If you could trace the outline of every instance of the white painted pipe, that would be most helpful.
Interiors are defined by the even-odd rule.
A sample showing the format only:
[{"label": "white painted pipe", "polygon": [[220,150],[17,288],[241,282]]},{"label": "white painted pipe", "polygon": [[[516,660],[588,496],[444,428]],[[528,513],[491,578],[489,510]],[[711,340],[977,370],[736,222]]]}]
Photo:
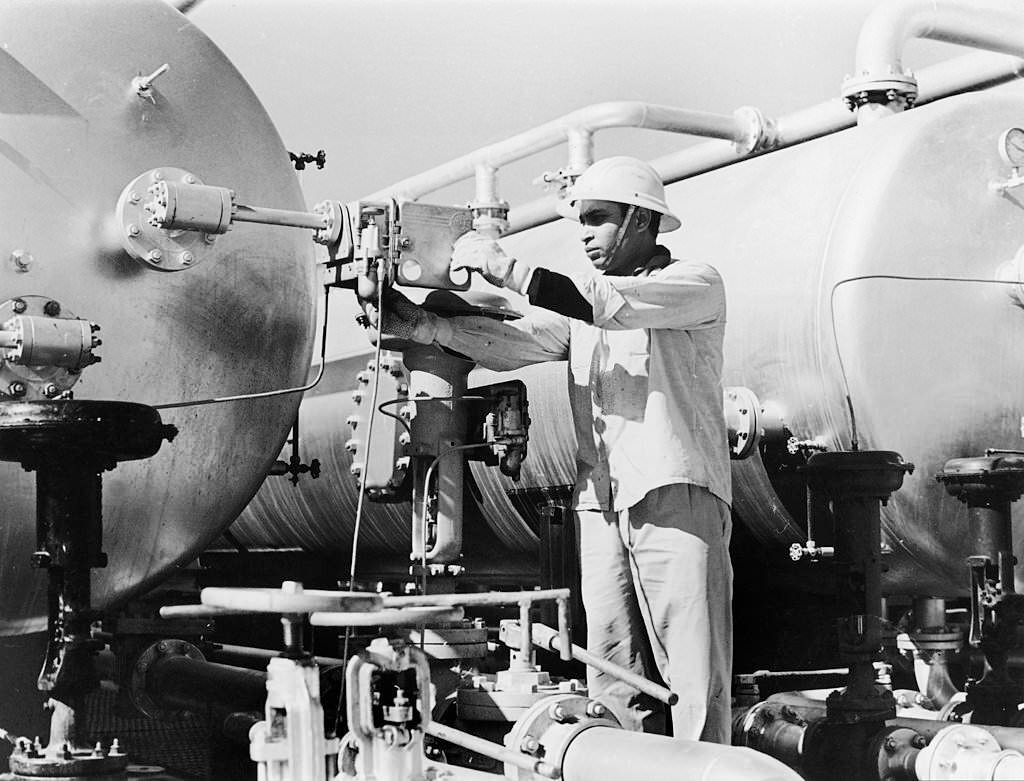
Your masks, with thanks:
[{"label": "white painted pipe", "polygon": [[623,127],[656,130],[729,140],[736,143],[746,143],[750,132],[749,122],[731,116],[632,101],[617,101],[597,104],[583,108],[494,144],[479,149],[367,196],[361,200],[373,201],[391,197],[401,200],[416,200],[426,194],[474,176],[480,166],[496,168],[572,140],[574,149],[579,149],[589,133],[601,129]]},{"label": "white painted pipe", "polygon": [[902,54],[906,41],[915,38],[925,38],[1015,55],[1024,54],[1024,14],[1019,3],[982,3],[977,0],[904,0],[900,2],[879,4],[869,15],[861,29],[857,44],[855,74],[885,73],[891,65],[896,71],[902,71]]},{"label": "white painted pipe", "polygon": [[854,74],[844,86],[844,90],[850,97],[875,90],[884,93],[891,87],[895,87],[886,100],[863,102],[856,109],[858,123],[870,122],[902,111],[914,103],[915,78],[902,65],[902,53],[907,41],[916,38],[936,40],[991,51],[1017,55],[1024,54],[1024,13],[1018,3],[980,3],[975,0],[902,0],[898,2],[881,4],[869,15],[862,28],[858,39]]},{"label": "white painted pipe", "polygon": [[691,781],[799,781],[800,775],[778,760],[749,748],[686,740],[599,726],[595,726],[579,733],[567,747],[562,764],[562,781],[600,781],[604,779],[644,779],[648,781],[668,781],[672,779],[687,779]]},{"label": "white painted pipe", "polygon": [[[949,60],[922,70],[918,75],[919,92],[917,106],[968,91],[996,86],[1021,77],[1024,73],[1024,58],[988,53],[976,53]],[[856,119],[839,97],[778,118],[775,122],[775,144],[767,152],[791,146],[852,127],[856,124]],[[733,144],[721,141],[711,141],[689,147],[679,152],[650,161],[666,183],[672,183],[727,166],[756,155],[739,153]],[[555,211],[556,198],[549,195],[514,208],[509,213],[509,235],[551,222],[560,217]]]}]

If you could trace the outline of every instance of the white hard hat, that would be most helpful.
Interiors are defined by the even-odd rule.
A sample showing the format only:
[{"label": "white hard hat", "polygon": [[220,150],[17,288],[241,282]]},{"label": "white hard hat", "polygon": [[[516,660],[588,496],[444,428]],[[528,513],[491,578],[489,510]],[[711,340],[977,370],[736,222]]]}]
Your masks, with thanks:
[{"label": "white hard hat", "polygon": [[662,214],[658,232],[667,232],[675,230],[681,226],[679,218],[671,212],[666,201],[664,185],[659,174],[652,166],[636,158],[625,156],[614,156],[597,161],[584,172],[567,191],[565,199],[557,204],[556,209],[563,217],[579,220],[578,203],[583,200],[603,200],[641,207]]}]

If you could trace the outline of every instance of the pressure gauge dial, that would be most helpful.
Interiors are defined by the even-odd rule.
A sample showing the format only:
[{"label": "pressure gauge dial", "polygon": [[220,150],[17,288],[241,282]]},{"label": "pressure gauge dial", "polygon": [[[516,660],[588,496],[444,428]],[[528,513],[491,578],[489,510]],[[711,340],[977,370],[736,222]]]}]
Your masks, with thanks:
[{"label": "pressure gauge dial", "polygon": [[1001,135],[998,143],[1000,155],[1004,161],[1014,168],[1018,168],[1024,166],[1024,129],[1017,127],[1013,127],[1004,131]]}]

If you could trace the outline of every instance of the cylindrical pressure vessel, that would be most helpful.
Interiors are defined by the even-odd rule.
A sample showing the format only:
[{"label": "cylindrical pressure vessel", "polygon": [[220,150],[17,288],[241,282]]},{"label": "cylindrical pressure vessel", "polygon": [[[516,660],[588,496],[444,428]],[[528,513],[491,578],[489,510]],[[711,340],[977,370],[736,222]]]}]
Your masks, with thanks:
[{"label": "cylindrical pressure vessel", "polygon": [[[669,186],[670,207],[683,218],[683,229],[661,238],[675,256],[711,262],[725,278],[728,303],[725,385],[743,385],[756,392],[770,418],[783,423],[766,451],[734,466],[734,510],[764,544],[781,548],[806,537],[798,473],[786,439],[834,450],[853,446],[852,408],[860,448],[894,450],[917,467],[882,510],[886,591],[951,595],[966,593],[965,510],[933,480],[947,459],[981,453],[987,448],[1023,449],[1024,285],[993,284],[1000,274],[1024,279],[1024,187],[1001,194],[991,185],[1012,175],[998,148],[1003,131],[1024,122],[1020,100],[1006,90],[955,97]],[[486,519],[510,548],[531,548],[536,537],[514,502],[523,488],[550,488],[572,482],[574,441],[565,392],[564,366],[550,365],[513,373],[527,382],[534,423],[522,482],[516,485],[493,469],[473,467]],[[530,263],[565,271],[584,262],[574,226],[564,221],[506,239],[508,252]],[[302,525],[312,548],[332,545],[326,515],[297,517],[289,507],[287,524]],[[259,501],[291,502],[314,487],[274,484],[265,486]],[[249,510],[233,528],[243,539],[252,527]],[[344,402],[332,419],[344,421]]]},{"label": "cylindrical pressure vessel", "polygon": [[[242,202],[292,209],[306,208],[285,147],[255,95],[217,47],[185,17],[160,0],[107,0],[103,4],[15,1],[0,4],[0,68],[4,85],[0,116],[0,302],[23,296],[45,296],[100,326],[102,363],[86,368],[74,389],[75,397],[162,404],[300,385],[306,379],[312,350],[315,301],[313,246],[308,231],[243,224],[195,250],[193,267],[171,274],[151,269],[125,253],[115,212],[122,189],[140,174],[162,166],[184,169],[207,183],[231,187]],[[163,410],[164,421],[176,425],[181,434],[150,460],[125,463],[103,476],[104,547],[110,565],[93,573],[95,605],[102,607],[143,589],[198,554],[249,501],[278,452],[298,407],[298,393],[255,401]],[[5,560],[0,572],[0,635],[45,629],[46,573],[29,568],[35,544],[35,480],[16,463],[0,463],[0,546]],[[168,66],[145,90],[135,78],[154,73]]]}]

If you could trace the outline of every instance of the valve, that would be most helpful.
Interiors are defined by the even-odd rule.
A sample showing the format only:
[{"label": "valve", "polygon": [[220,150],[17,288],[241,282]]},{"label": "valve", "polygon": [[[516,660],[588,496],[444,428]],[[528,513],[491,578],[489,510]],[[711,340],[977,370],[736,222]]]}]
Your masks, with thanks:
[{"label": "valve", "polygon": [[298,153],[288,152],[289,158],[297,171],[303,171],[308,163],[315,163],[318,170],[322,170],[325,166],[326,160],[326,154],[325,150],[321,149],[314,154],[306,153]]},{"label": "valve", "polygon": [[789,551],[790,558],[795,562],[806,556],[813,562],[828,558],[834,558],[835,548],[831,546],[817,546],[814,539],[808,539],[804,545],[798,543],[794,543],[790,546]]},{"label": "valve", "polygon": [[469,401],[470,407],[469,431],[478,433],[480,442],[491,447],[467,451],[468,458],[482,461],[491,466],[497,465],[501,472],[515,481],[519,480],[522,462],[526,458],[530,423],[526,387],[521,381],[516,380],[470,389],[466,394],[471,398],[479,396],[479,400]]},{"label": "valve", "polygon": [[293,485],[297,485],[300,475],[308,473],[313,480],[320,477],[320,463],[318,459],[312,459],[308,465],[303,463],[299,454],[300,435],[299,430],[299,419],[297,413],[288,442],[291,446],[291,454],[288,461],[278,460],[272,465],[269,474],[275,476],[290,475],[289,479]]}]

